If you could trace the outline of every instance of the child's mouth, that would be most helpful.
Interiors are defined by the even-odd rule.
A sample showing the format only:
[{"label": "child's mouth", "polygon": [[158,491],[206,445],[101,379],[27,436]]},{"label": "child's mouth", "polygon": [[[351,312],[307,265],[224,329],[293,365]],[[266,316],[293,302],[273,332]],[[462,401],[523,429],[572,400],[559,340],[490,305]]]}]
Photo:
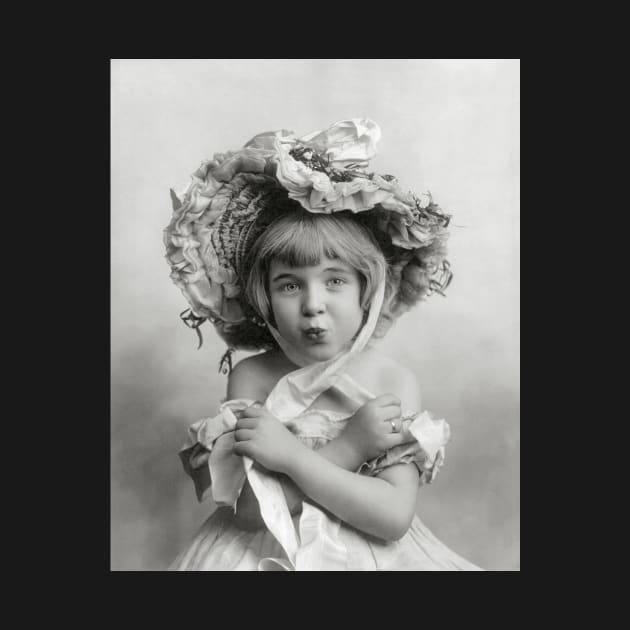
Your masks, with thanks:
[{"label": "child's mouth", "polygon": [[323,341],[327,333],[326,329],[313,327],[305,330],[303,333],[309,341]]}]

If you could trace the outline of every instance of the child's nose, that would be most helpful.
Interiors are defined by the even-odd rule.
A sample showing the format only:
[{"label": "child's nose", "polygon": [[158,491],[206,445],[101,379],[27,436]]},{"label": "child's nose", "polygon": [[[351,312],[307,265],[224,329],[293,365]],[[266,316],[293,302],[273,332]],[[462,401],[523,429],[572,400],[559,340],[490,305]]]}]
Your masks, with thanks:
[{"label": "child's nose", "polygon": [[321,293],[315,289],[309,289],[304,292],[304,297],[302,305],[302,312],[304,316],[311,317],[317,314],[323,313],[325,309],[325,305],[323,297]]}]

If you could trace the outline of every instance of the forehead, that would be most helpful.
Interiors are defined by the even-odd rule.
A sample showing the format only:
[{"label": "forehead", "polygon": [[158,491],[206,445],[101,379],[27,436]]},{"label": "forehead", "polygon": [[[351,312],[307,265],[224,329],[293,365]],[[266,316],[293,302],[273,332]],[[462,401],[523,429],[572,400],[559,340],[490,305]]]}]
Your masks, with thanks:
[{"label": "forehead", "polygon": [[351,265],[337,258],[322,257],[319,263],[314,265],[296,266],[288,264],[277,258],[272,259],[269,269],[270,277],[273,277],[279,274],[289,274],[306,276],[309,275],[317,275],[326,273],[330,271],[335,271],[350,274],[356,274],[357,272]]}]

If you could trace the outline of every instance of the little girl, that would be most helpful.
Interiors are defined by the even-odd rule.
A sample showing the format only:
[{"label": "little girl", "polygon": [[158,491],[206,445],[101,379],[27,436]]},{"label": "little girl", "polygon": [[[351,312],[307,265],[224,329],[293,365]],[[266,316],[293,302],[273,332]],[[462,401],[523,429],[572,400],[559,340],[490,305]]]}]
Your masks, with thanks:
[{"label": "little girl", "polygon": [[[200,335],[199,325],[208,318],[230,347],[224,358],[229,370],[227,397],[216,416],[197,421],[189,430],[189,439],[179,454],[201,501],[210,495],[219,506],[169,570],[480,570],[437,540],[415,514],[419,485],[433,480],[444,458],[444,447],[449,437],[448,424],[422,411],[414,374],[377,352],[372,341],[384,335],[394,319],[428,293],[444,290],[452,276],[444,256],[449,218],[433,202],[402,191],[393,177],[367,172],[381,130],[370,119],[355,119],[298,139],[288,131],[260,134],[238,152],[219,155],[202,165],[185,191],[173,194],[174,216],[164,235],[172,279],[182,289],[192,308],[182,319]],[[243,360],[231,370],[231,353],[236,348],[265,351]]]}]

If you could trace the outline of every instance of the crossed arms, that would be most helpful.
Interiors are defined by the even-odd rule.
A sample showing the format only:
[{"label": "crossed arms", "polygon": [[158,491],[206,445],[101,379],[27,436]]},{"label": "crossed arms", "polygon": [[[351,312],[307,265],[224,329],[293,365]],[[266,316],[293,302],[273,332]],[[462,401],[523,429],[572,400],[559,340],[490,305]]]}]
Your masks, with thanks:
[{"label": "crossed arms", "polygon": [[[416,466],[405,464],[392,465],[374,478],[354,473],[362,463],[399,444],[410,442],[413,438],[403,432],[392,433],[391,421],[400,418],[400,406],[403,399],[406,408],[420,408],[414,375],[405,370],[396,380],[399,395],[387,394],[365,404],[350,418],[342,434],[315,452],[302,444],[284,425],[265,410],[257,407],[250,407],[237,414],[234,453],[251,457],[259,465],[279,475],[291,514],[299,512],[305,496],[346,523],[368,534],[387,541],[397,540],[406,533],[415,513],[419,476]],[[246,482],[237,504],[236,524],[243,529],[255,529],[264,526],[254,493]],[[228,399],[251,397],[251,382],[245,370],[234,369],[228,384]]]}]

